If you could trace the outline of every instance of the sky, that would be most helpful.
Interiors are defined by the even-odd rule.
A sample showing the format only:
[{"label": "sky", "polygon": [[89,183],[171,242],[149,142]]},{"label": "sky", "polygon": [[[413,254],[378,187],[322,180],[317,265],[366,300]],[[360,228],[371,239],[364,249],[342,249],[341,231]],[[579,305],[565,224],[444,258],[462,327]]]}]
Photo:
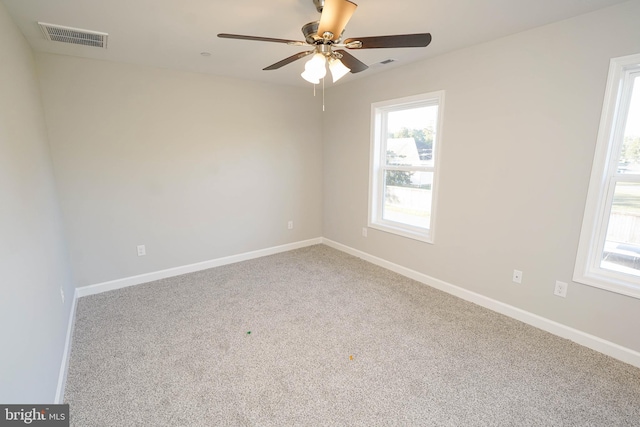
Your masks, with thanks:
[{"label": "sky", "polygon": [[435,129],[437,114],[437,106],[430,106],[391,112],[388,116],[388,124],[387,122],[388,131],[392,133],[397,131],[404,127],[411,129],[422,129],[431,126]]}]

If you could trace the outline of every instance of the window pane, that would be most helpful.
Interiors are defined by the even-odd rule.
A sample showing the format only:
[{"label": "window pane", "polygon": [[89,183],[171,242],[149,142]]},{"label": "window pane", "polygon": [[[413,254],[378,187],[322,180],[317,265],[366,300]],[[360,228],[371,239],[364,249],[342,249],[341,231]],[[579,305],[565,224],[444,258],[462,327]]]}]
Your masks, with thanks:
[{"label": "window pane", "polygon": [[627,183],[616,184],[605,244],[600,267],[607,269],[640,276],[640,183]]},{"label": "window pane", "polygon": [[438,105],[387,112],[386,165],[433,166],[434,134],[435,136],[438,110]]},{"label": "window pane", "polygon": [[618,173],[627,173],[640,174],[640,76],[633,78],[633,87],[630,105],[626,123],[621,154],[618,167]]},{"label": "window pane", "polygon": [[385,173],[385,199],[383,209],[383,219],[426,229],[428,229],[430,223],[432,194],[433,172],[411,172],[387,170]]}]

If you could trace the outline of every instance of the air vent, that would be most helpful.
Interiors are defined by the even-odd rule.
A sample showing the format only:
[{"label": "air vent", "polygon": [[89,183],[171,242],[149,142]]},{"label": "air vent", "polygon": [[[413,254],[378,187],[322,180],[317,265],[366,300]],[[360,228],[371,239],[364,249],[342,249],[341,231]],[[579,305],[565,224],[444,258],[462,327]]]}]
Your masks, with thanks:
[{"label": "air vent", "polygon": [[94,47],[107,48],[107,41],[108,33],[80,29],[38,22],[46,39],[53,41]]},{"label": "air vent", "polygon": [[381,61],[380,64],[386,65],[390,63],[395,62],[395,59],[386,59],[388,60]]}]

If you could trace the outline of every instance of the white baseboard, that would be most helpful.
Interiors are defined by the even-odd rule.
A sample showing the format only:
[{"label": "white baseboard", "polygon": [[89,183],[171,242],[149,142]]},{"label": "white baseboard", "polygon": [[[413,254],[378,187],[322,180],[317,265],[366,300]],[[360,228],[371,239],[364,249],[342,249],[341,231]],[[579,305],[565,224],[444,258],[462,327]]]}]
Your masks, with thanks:
[{"label": "white baseboard", "polygon": [[76,289],[77,297],[82,297],[131,286],[194,272],[239,262],[292,250],[304,247],[322,243],[322,237],[306,240],[244,253],[215,259],[148,273],[81,287]]},{"label": "white baseboard", "polygon": [[421,273],[325,238],[321,237],[240,254],[187,265],[115,280],[77,288],[75,292],[68,327],[55,400],[56,403],[63,403],[65,386],[67,375],[75,321],[76,306],[78,298],[135,285],[252,259],[292,250],[317,244],[323,244],[352,255],[447,293],[523,322],[563,338],[568,339],[584,346],[640,368],[640,353],[630,349],[540,316]]},{"label": "white baseboard", "polygon": [[75,315],[78,296],[77,288],[73,296],[72,304],[69,316],[68,325],[62,359],[59,374],[59,378],[54,403],[57,404],[62,404],[63,402],[70,357],[71,346],[75,322]]},{"label": "white baseboard", "polygon": [[569,340],[632,365],[640,368],[640,352],[627,348],[595,336],[518,308],[468,290],[394,263],[388,261],[328,239],[322,237],[322,243],[333,248],[352,255],[417,281],[465,300],[518,320],[545,331]]}]

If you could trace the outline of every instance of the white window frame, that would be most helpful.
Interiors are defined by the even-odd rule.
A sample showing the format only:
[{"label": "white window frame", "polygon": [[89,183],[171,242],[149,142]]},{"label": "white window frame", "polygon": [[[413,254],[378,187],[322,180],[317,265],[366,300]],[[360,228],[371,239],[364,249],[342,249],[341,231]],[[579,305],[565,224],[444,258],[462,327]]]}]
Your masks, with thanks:
[{"label": "white window frame", "polygon": [[616,181],[633,182],[640,182],[640,176],[618,174],[617,171],[631,95],[633,78],[640,73],[640,53],[611,60],[592,170],[573,279],[576,282],[640,299],[640,277],[601,268],[600,264],[605,242]]},{"label": "white window frame", "polygon": [[[434,243],[434,235],[436,219],[439,163],[442,144],[442,127],[445,91],[437,91],[396,99],[373,103],[371,109],[371,138],[370,161],[369,198],[369,210],[368,227],[429,243]],[[406,167],[394,166],[390,169],[399,170],[432,172],[433,176],[430,221],[429,228],[417,227],[404,223],[387,220],[382,218],[384,201],[386,157],[386,139],[382,138],[382,128],[386,129],[385,117],[388,112],[434,105],[438,105],[438,114],[433,144],[433,166],[414,166]]]}]

